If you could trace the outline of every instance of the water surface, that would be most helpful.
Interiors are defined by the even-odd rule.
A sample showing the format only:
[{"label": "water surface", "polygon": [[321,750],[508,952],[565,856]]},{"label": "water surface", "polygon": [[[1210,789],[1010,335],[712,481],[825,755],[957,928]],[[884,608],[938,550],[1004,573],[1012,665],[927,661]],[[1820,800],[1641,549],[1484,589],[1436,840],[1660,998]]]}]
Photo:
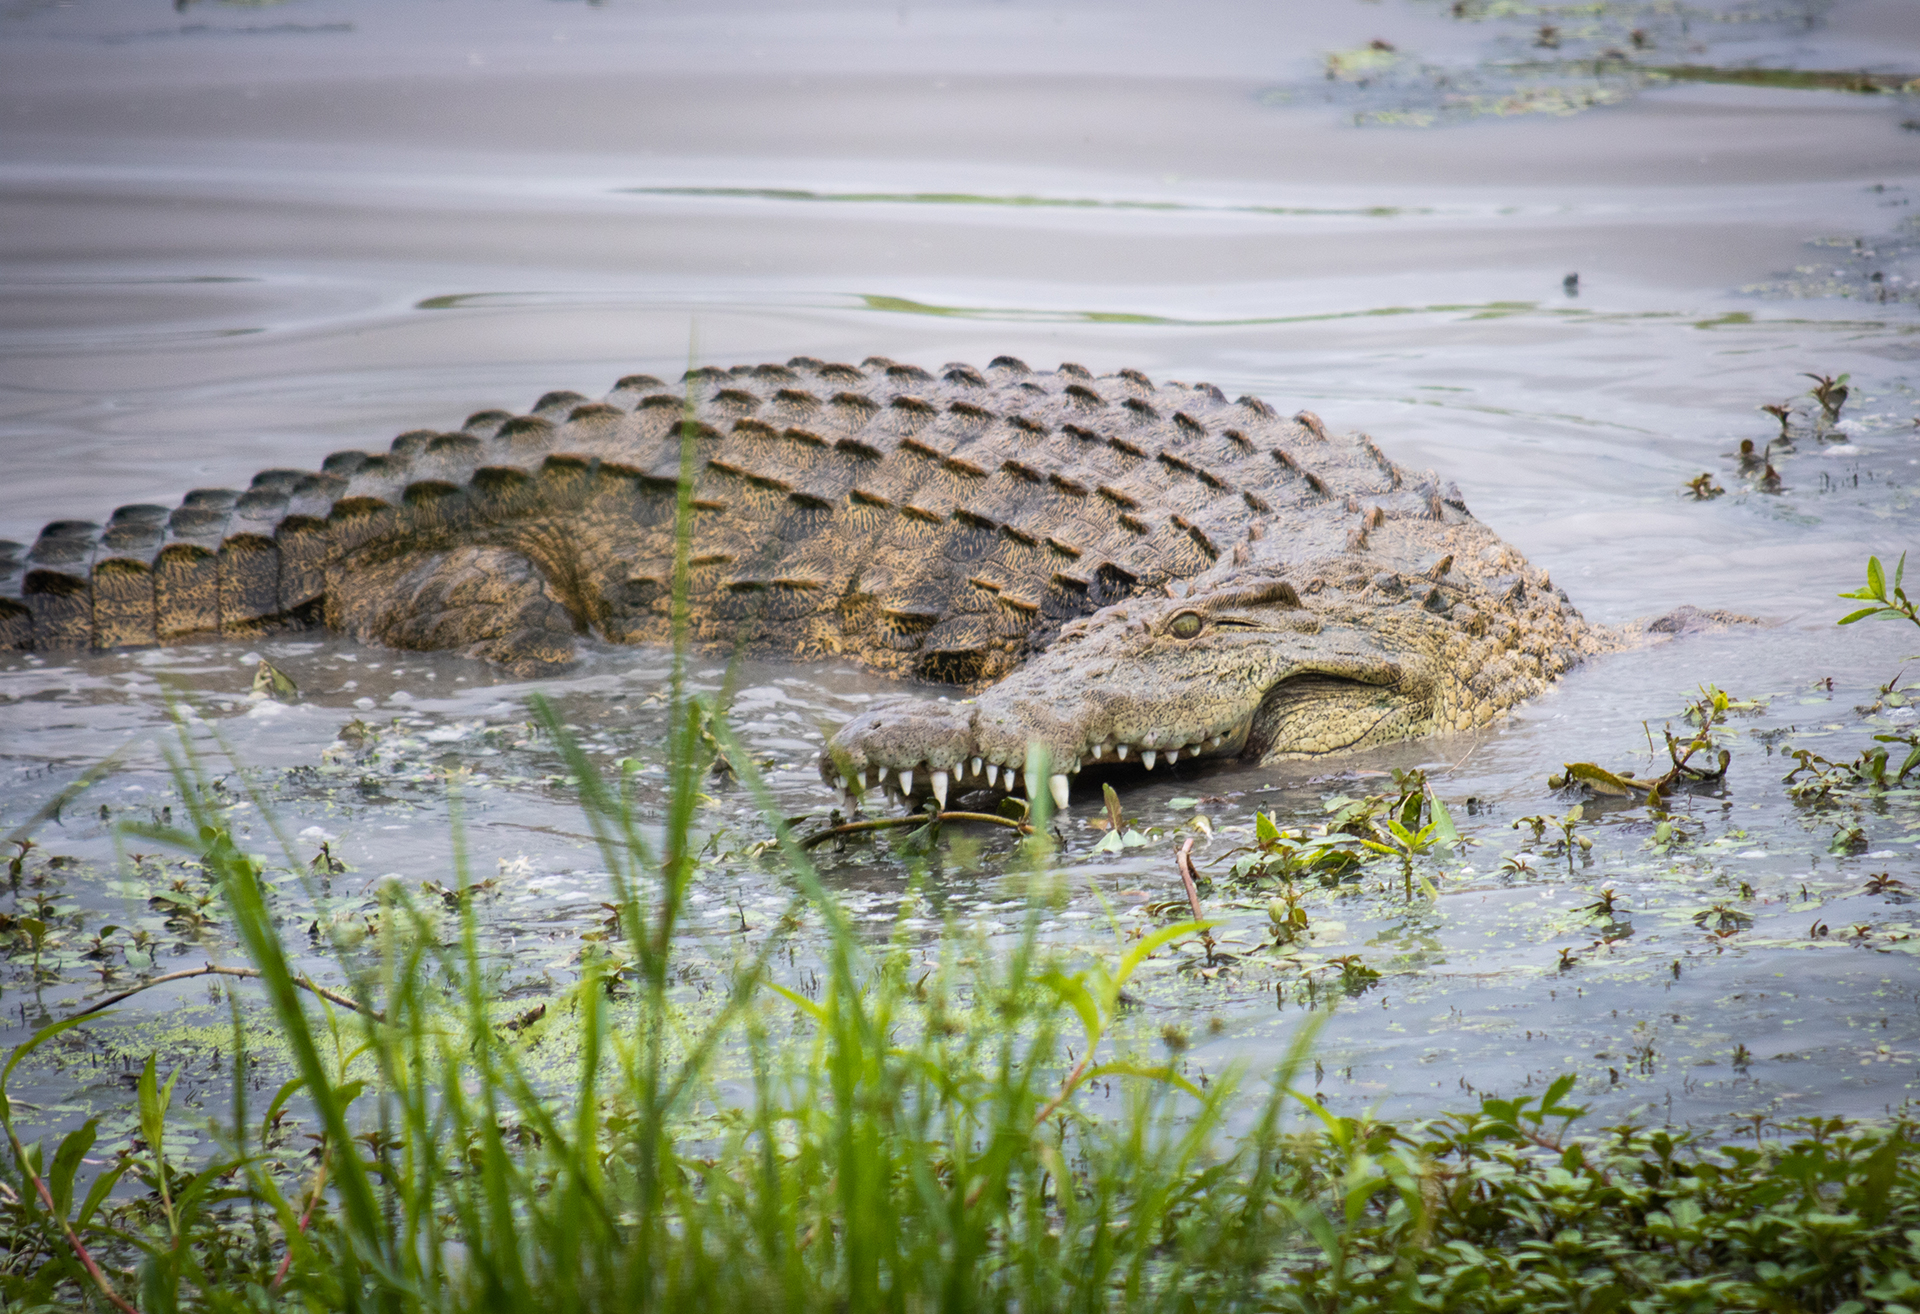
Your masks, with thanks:
[{"label": "water surface", "polygon": [[[1492,730],[1316,763],[1116,776],[1130,814],[1168,833],[1121,856],[1098,854],[1089,792],[1070,811],[1046,937],[1090,949],[1168,913],[1176,840],[1206,817],[1197,856],[1218,872],[1259,809],[1311,824],[1329,797],[1383,791],[1389,767],[1424,765],[1476,846],[1428,867],[1439,895],[1407,901],[1392,869],[1305,895],[1314,931],[1293,950],[1263,950],[1268,890],[1210,889],[1240,962],[1213,975],[1169,956],[1143,986],[1142,1037],[1184,1027],[1194,1071],[1273,1059],[1310,1008],[1338,999],[1316,1077],[1335,1105],[1425,1114],[1572,1070],[1603,1113],[1729,1126],[1743,1114],[1873,1113],[1906,1101],[1920,1077],[1919,927],[1901,886],[1864,894],[1873,873],[1920,888],[1913,793],[1819,811],[1792,802],[1780,780],[1796,747],[1846,760],[1914,719],[1878,694],[1920,635],[1833,623],[1869,552],[1895,558],[1913,539],[1919,457],[1912,207],[1920,171],[1914,98],[1684,84],[1644,88],[1589,113],[1489,115],[1426,130],[1354,126],[1355,115],[1427,102],[1417,78],[1370,86],[1324,77],[1326,55],[1381,40],[1428,63],[1509,79],[1528,27],[1453,19],[1440,4],[1139,5],[780,6],[315,0],[264,6],[105,1],[0,12],[0,451],[0,537],[249,477],[562,388],[599,393],[623,373],[807,356],[982,363],[999,353],[1213,383],[1370,432],[1404,465],[1434,468],[1598,621],[1621,622],[1692,602],[1770,621],[1601,658]],[[175,688],[250,768],[304,865],[322,841],[347,865],[316,908],[290,883],[288,928],[362,909],[380,877],[448,882],[446,767],[463,766],[478,871],[500,881],[488,921],[523,993],[565,985],[606,888],[549,745],[527,730],[526,696],[549,691],[603,763],[634,760],[642,803],[658,776],[663,654],[598,648],[570,675],[530,686],[464,661],[297,634],[259,643],[0,660],[0,825],[25,823],[93,762],[125,746],[118,770],[42,825],[11,915],[49,911],[67,966],[37,989],[19,937],[0,977],[9,1044],[34,1025],[142,967],[236,955],[145,901],[173,875],[117,866],[110,823],[176,806],[156,744]],[[1570,759],[1646,769],[1649,741],[1706,682],[1765,705],[1729,723],[1726,784],[1686,801],[1682,843],[1657,847],[1645,810],[1600,809],[1571,868],[1512,823],[1569,807],[1545,782]],[[1005,838],[986,832],[941,852],[927,873],[884,843],[823,852],[828,876],[878,931],[906,917],[1010,936],[1023,903]],[[1920,71],[1920,35],[1906,5],[1845,1],[1672,35],[1671,60]],[[823,731],[889,686],[854,668],[753,662],[736,674],[736,715],[790,815],[830,807],[812,761]],[[148,993],[41,1079],[49,1122],[119,1093],[111,1075],[161,1042],[213,1080],[217,1043],[179,1024],[205,990]],[[687,954],[721,963],[788,895],[750,850],[766,833],[742,792],[717,785],[705,823],[721,835]],[[1770,493],[1731,454],[1777,428],[1758,406],[1805,395],[1805,372],[1852,375],[1841,439],[1799,438]],[[152,934],[155,953],[77,957],[104,921]],[[247,696],[260,655],[300,682],[293,706]],[[1382,977],[1350,997],[1327,962],[1352,953]],[[1604,923],[1581,911],[1609,887],[1627,912]],[[1703,471],[1728,491],[1703,503],[1682,492]],[[270,832],[245,805],[235,818],[266,849]],[[1834,853],[1833,832],[1854,823],[1865,842]]]}]

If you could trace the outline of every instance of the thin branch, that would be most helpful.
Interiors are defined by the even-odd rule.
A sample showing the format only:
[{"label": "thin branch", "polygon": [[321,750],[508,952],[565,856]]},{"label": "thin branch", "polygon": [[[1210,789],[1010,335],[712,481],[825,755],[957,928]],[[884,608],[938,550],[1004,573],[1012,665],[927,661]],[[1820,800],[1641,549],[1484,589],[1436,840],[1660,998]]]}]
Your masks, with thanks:
[{"label": "thin branch", "polygon": [[[926,825],[930,818],[924,813],[907,817],[874,819],[848,823],[826,829],[799,841],[799,849],[809,849],[834,836],[867,831]],[[986,822],[1013,829],[1022,834],[1032,834],[1032,828],[1030,824],[994,814],[965,811],[942,811],[931,816],[931,822]]]},{"label": "thin branch", "polygon": [[[159,976],[95,1002],[71,1017],[84,1017],[108,1008],[148,989],[167,983],[209,975],[248,979],[261,979],[261,973],[256,969],[218,966],[209,963],[200,968],[188,969]],[[293,978],[293,984],[330,1002],[382,1022],[386,1020],[383,1012],[364,1008],[351,998],[315,983],[304,977]]]},{"label": "thin branch", "polygon": [[[1093,1062],[1098,1043],[1090,1043],[1087,1052],[1062,1083],[1058,1091],[1036,1115],[1032,1123],[1036,1129],[1044,1123],[1076,1092],[1078,1085]],[[971,1195],[966,1203],[974,1203]]]}]

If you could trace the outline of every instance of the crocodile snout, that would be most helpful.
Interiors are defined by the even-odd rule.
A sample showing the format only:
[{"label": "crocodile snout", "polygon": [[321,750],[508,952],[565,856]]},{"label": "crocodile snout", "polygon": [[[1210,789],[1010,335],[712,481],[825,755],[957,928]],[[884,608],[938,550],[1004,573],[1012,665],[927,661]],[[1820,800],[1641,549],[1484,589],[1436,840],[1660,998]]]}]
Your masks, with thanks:
[{"label": "crocodile snout", "polygon": [[1252,717],[1211,730],[1151,731],[1130,737],[1117,736],[1092,720],[1083,723],[1061,717],[1045,704],[1024,701],[1007,704],[902,699],[877,703],[831,736],[821,760],[822,777],[831,785],[859,796],[875,788],[906,799],[929,795],[944,808],[950,793],[988,789],[1034,796],[1038,783],[1027,776],[1030,747],[1040,746],[1052,768],[1045,783],[1056,807],[1068,806],[1071,778],[1086,765],[1137,762],[1150,771],[1161,759],[1171,764],[1185,757],[1237,755],[1246,744]]}]

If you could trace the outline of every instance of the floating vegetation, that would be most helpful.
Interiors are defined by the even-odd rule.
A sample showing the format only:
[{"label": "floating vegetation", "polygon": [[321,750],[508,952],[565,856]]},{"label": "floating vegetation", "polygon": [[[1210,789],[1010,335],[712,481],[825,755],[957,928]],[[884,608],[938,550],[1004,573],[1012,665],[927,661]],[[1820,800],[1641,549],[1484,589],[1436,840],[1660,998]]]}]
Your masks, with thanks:
[{"label": "floating vegetation", "polygon": [[[1453,0],[1448,11],[1458,22],[1491,25],[1495,32],[1481,60],[1472,66],[1433,63],[1385,38],[1325,55],[1322,70],[1324,95],[1346,108],[1356,125],[1426,127],[1483,117],[1533,114],[1566,115],[1624,102],[1645,89],[1681,83],[1872,94],[1920,94],[1920,71],[1814,70],[1762,66],[1728,48],[1719,63],[1699,60],[1720,45],[1805,31],[1827,7],[1823,0],[1750,0],[1728,4],[1677,4],[1664,0],[1612,0],[1577,6],[1521,0]],[[1281,87],[1266,93],[1272,103],[1296,101],[1310,94],[1307,87]]]},{"label": "floating vegetation", "polygon": [[[1920,216],[1908,215],[1890,231],[1871,236],[1828,236],[1810,240],[1806,245],[1818,254],[1817,262],[1799,265],[1773,279],[1741,288],[1747,294],[1777,299],[1810,299],[1836,297],[1879,304],[1920,304]],[[1883,205],[1906,205],[1909,199],[1898,184],[1874,184],[1866,190],[1887,197]]]},{"label": "floating vegetation", "polygon": [[[1687,709],[1683,718],[1695,724],[1696,732],[1683,738],[1674,734],[1670,726],[1663,730],[1669,769],[1657,777],[1643,778],[1628,769],[1616,772],[1589,762],[1567,763],[1561,773],[1548,778],[1551,789],[1584,789],[1589,795],[1633,799],[1661,810],[1677,788],[1719,784],[1724,778],[1732,758],[1732,751],[1715,743],[1713,728],[1724,724],[1730,712],[1753,712],[1765,709],[1763,701],[1734,699],[1715,686],[1707,686]],[[1579,820],[1578,807],[1559,822],[1571,843],[1573,824]],[[1525,818],[1535,825],[1537,837],[1547,822],[1542,818]]]}]

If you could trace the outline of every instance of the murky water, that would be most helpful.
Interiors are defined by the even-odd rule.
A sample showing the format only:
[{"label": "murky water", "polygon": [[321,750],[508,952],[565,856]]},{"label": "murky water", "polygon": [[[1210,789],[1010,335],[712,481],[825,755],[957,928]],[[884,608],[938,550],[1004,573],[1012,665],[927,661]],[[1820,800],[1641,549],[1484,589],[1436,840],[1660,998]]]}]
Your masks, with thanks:
[{"label": "murky water", "polygon": [[[1428,1113],[1572,1069],[1604,1113],[1714,1123],[1745,1114],[1876,1113],[1920,1086],[1916,791],[1798,804],[1781,783],[1796,748],[1841,761],[1915,726],[1911,709],[1878,693],[1920,638],[1894,625],[1832,626],[1871,551],[1894,558],[1914,540],[1920,328],[1913,301],[1920,100],[1688,83],[1639,89],[1592,113],[1497,115],[1427,130],[1353,127],[1355,115],[1436,103],[1429,65],[1511,89],[1538,15],[1500,22],[1426,3],[1162,7],[889,4],[814,12],[749,5],[307,1],[272,6],[103,1],[0,9],[0,451],[0,537],[248,477],[565,387],[593,394],[625,372],[809,356],[981,362],[1001,353],[1213,382],[1370,431],[1400,462],[1459,481],[1475,513],[1549,571],[1591,618],[1616,622],[1694,602],[1772,621],[1603,658],[1491,731],[1312,764],[1116,775],[1129,814],[1168,832],[1144,847],[1095,855],[1097,800],[1083,792],[1062,829],[1064,899],[1043,933],[1068,944],[1106,944],[1178,894],[1173,848],[1205,816],[1197,857],[1218,873],[1261,809],[1288,825],[1316,822],[1328,797],[1384,792],[1388,767],[1425,765],[1476,847],[1424,867],[1439,894],[1408,901],[1392,865],[1335,888],[1303,883],[1309,937],[1266,949],[1268,890],[1213,885],[1232,967],[1170,959],[1143,984],[1142,1030],[1185,1027],[1194,1070],[1274,1058],[1308,1009],[1338,997],[1317,1077],[1335,1105]],[[7,915],[43,914],[55,980],[35,986],[28,943],[10,922],[1,1042],[146,968],[236,954],[145,900],[174,874],[117,868],[109,822],[176,806],[157,747],[169,689],[185,691],[262,787],[303,863],[323,841],[344,863],[325,915],[354,913],[379,877],[448,881],[446,766],[471,767],[466,807],[479,873],[499,880],[488,921],[528,993],[566,979],[606,880],[516,683],[476,664],[299,635],[261,643],[0,662],[0,825],[25,824],[90,764],[130,744],[116,771],[42,824]],[[1765,704],[1728,725],[1725,785],[1683,801],[1680,840],[1659,845],[1644,809],[1589,807],[1591,851],[1568,862],[1512,823],[1569,807],[1545,782],[1569,760],[1647,769],[1649,741],[1705,682]],[[1668,62],[1920,71],[1920,25],[1904,3],[1841,2],[1655,30]],[[812,763],[822,732],[884,688],[859,670],[754,663],[737,673],[736,716],[792,815],[828,807]],[[664,656],[604,648],[547,689],[603,762],[632,758],[643,804],[657,769]],[[176,1009],[206,998],[199,982],[143,996],[40,1080],[48,1117],[117,1092],[115,1069],[156,1041],[213,1064]],[[715,785],[716,852],[687,952],[724,958],[786,895],[746,851],[765,834],[743,794]],[[1021,898],[1000,833],[967,836],[936,858],[909,917],[1011,934]],[[1805,395],[1803,372],[1852,375],[1840,440],[1798,439],[1772,492],[1733,453],[1778,428],[1758,406]],[[877,929],[894,924],[916,864],[883,843],[821,851],[830,878]],[[1325,76],[1327,55],[1382,41],[1418,61],[1376,85]],[[289,671],[305,694],[292,706],[247,696],[258,655]],[[1382,977],[1349,997],[1329,961],[1352,953]],[[1701,503],[1682,488],[1703,471],[1728,491]],[[1619,38],[1568,27],[1564,51]],[[1611,887],[1620,913],[1580,912]],[[119,938],[83,957],[103,921]]]}]

